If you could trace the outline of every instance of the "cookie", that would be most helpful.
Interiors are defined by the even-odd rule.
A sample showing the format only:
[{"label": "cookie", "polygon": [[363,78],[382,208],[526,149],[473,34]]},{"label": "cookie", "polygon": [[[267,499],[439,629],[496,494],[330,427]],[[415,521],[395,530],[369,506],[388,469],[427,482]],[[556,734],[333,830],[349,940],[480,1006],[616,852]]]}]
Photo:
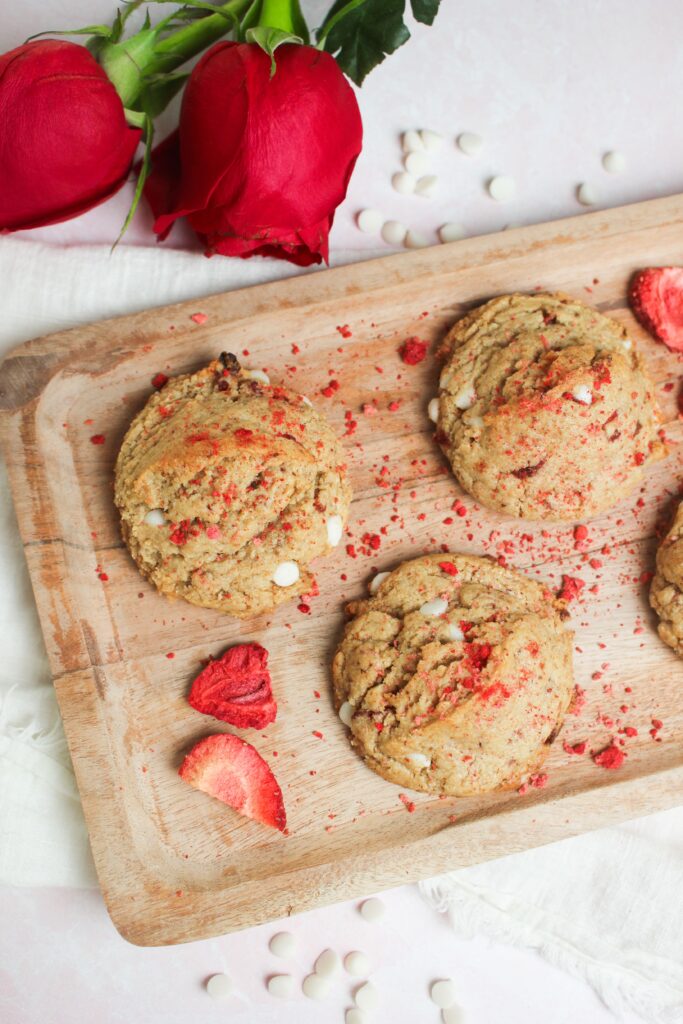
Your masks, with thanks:
[{"label": "cookie", "polygon": [[463,488],[488,507],[523,519],[582,520],[612,507],[642,481],[647,464],[667,453],[658,433],[661,418],[651,384],[623,326],[568,296],[541,294],[513,294],[494,299],[462,318],[449,332],[442,349],[447,358],[441,374],[439,395],[431,410],[437,419],[437,438]]},{"label": "cookie", "polygon": [[241,617],[257,616],[298,595],[310,593],[316,585],[308,568],[310,561],[330,551],[341,539],[351,497],[342,451],[328,422],[301,395],[282,387],[270,385],[263,373],[242,371],[235,357],[225,355],[197,373],[173,378],[149,399],[126,433],[115,466],[115,495],[124,541],[143,575],[164,594]]},{"label": "cookie", "polygon": [[679,656],[683,657],[683,502],[678,508],[671,528],[662,541],[658,549],[656,559],[656,573],[652,580],[650,592],[650,602],[659,617],[658,632],[662,640],[675,650]]},{"label": "cookie", "polygon": [[484,557],[437,553],[406,562],[382,580],[373,597],[349,604],[350,619],[333,661],[334,698],[342,720],[349,724],[352,744],[374,772],[399,785],[436,794],[473,795],[516,786],[541,764],[559,731],[574,691],[572,668],[572,634],[564,629],[565,607],[543,585]]}]

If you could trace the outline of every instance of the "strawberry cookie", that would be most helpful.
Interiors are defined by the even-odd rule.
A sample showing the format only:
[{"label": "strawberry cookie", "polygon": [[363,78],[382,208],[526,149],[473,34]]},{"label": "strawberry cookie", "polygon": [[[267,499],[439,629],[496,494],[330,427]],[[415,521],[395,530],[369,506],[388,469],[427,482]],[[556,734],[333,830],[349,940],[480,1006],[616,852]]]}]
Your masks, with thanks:
[{"label": "strawberry cookie", "polygon": [[234,356],[225,354],[200,372],[171,379],[151,396],[126,433],[116,462],[115,503],[120,513],[123,538],[141,572],[164,594],[241,617],[257,616],[315,587],[308,563],[331,550],[341,540],[351,497],[342,450],[328,422],[298,393],[269,383],[265,373],[243,371]]},{"label": "strawberry cookie", "polygon": [[648,463],[666,454],[658,433],[660,414],[640,358],[621,324],[564,295],[539,293],[531,295],[513,294],[494,299],[460,319],[444,341],[446,360],[440,379],[440,391],[428,410],[437,424],[436,436],[462,486],[485,506],[524,519],[579,520],[592,517],[616,504],[642,481]]},{"label": "strawberry cookie", "polygon": [[661,639],[676,651],[678,655],[683,657],[683,502],[678,508],[672,525],[659,547],[656,559],[656,573],[651,583],[650,602],[660,619],[658,630]]},{"label": "strawberry cookie", "polygon": [[351,742],[371,769],[390,781],[413,789],[459,797],[517,786],[541,764],[560,729],[573,693],[572,633],[564,629],[565,605],[540,584],[487,558],[440,553],[406,562],[383,579],[370,599],[353,602],[347,607],[351,618],[333,661],[334,697],[341,719],[350,726]]}]

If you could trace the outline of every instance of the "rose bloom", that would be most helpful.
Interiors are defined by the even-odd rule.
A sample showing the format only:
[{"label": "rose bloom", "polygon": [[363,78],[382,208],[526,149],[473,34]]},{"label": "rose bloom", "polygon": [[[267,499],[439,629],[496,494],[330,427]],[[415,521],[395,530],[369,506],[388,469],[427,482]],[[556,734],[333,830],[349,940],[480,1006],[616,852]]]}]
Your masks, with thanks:
[{"label": "rose bloom", "polygon": [[274,256],[305,266],[328,259],[328,237],[336,207],[344,199],[352,170],[362,145],[362,124],[355,94],[333,57],[310,46],[284,44],[275,51],[276,71],[271,77],[271,58],[256,44],[225,42],[214,45],[195,67],[186,87],[178,130],[155,150],[152,173],[144,190],[156,217],[154,230],[163,240],[177,218],[186,217],[204,244],[207,255]]},{"label": "rose bloom", "polygon": [[75,217],[111,197],[126,180],[141,133],[127,125],[121,100],[101,67],[85,47],[63,40],[32,41],[0,56],[0,231],[12,231],[55,223]]}]

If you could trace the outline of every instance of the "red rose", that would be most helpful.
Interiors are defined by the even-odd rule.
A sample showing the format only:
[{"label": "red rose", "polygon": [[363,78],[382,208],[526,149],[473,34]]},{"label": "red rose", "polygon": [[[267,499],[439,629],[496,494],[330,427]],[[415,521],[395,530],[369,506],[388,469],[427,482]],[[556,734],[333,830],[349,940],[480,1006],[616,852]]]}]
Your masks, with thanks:
[{"label": "red rose", "polygon": [[55,223],[74,217],[101,203],[118,190],[126,179],[141,132],[127,125],[122,102],[105,73],[85,47],[66,41],[47,40],[28,43],[0,56],[0,231],[12,231]]},{"label": "red rose", "polygon": [[179,129],[155,150],[153,169],[144,191],[156,216],[154,230],[163,240],[177,218],[185,216],[203,242],[207,254],[276,256],[304,266],[328,258],[328,236],[335,210],[345,196],[350,176],[362,144],[362,124],[355,94],[333,57],[312,47],[289,44],[277,47],[275,75],[271,75],[270,57],[256,44],[225,42],[214,45],[196,66],[185,89]]}]

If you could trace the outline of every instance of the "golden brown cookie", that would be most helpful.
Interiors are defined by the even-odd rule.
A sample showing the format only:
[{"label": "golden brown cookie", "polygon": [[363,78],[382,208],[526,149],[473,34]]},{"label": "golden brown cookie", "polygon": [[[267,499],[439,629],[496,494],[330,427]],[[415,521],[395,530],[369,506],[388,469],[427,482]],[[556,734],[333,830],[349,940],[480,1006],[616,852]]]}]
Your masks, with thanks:
[{"label": "golden brown cookie", "polygon": [[120,513],[123,537],[141,572],[164,594],[247,618],[270,610],[282,602],[310,591],[314,582],[308,564],[340,542],[351,499],[343,453],[329,424],[302,396],[284,387],[270,386],[264,374],[242,371],[235,357],[225,355],[197,373],[173,378],[151,398],[133,421],[123,441],[116,464],[115,501]]},{"label": "golden brown cookie", "polygon": [[439,396],[430,409],[437,422],[437,438],[462,486],[486,506],[520,518],[559,520],[588,518],[616,504],[641,481],[647,464],[667,453],[657,433],[661,417],[644,367],[623,326],[566,295],[537,293],[532,295],[512,294],[492,300],[462,318],[449,333],[443,345],[447,360],[441,374]]},{"label": "golden brown cookie", "polygon": [[332,664],[336,708],[351,731],[351,741],[369,767],[388,780],[410,788],[438,794],[471,795],[516,786],[541,764],[561,726],[573,693],[572,634],[564,629],[565,607],[542,585],[487,558],[452,554],[434,554],[406,562],[382,579],[373,597],[349,604],[350,619]]},{"label": "golden brown cookie", "polygon": [[660,637],[683,658],[683,502],[678,507],[672,526],[658,548],[656,559],[656,573],[651,583],[650,602],[660,619],[658,630]]}]

